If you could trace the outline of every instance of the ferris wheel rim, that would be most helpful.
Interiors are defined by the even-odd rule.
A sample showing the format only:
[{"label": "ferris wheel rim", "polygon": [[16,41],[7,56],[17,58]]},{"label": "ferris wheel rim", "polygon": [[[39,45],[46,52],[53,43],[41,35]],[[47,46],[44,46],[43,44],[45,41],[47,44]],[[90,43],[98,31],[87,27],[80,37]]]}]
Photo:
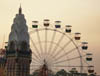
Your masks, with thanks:
[{"label": "ferris wheel rim", "polygon": [[82,59],[83,61],[82,56],[79,49],[77,45],[72,38],[68,36],[65,32],[60,31],[56,29],[46,28],[41,28],[43,29],[40,28],[38,29],[37,29],[33,31],[33,30],[28,33],[32,34],[37,31],[48,30],[55,31],[60,33],[67,37],[70,41],[71,40],[74,45],[77,49],[78,52],[80,56],[81,67],[83,67],[82,61]]}]

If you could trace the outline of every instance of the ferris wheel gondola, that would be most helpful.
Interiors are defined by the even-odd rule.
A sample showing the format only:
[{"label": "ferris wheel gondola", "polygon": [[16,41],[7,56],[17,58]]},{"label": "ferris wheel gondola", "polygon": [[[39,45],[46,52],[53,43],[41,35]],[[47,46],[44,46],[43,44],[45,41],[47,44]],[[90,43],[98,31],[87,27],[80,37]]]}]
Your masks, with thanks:
[{"label": "ferris wheel gondola", "polygon": [[61,21],[55,21],[55,28],[61,28]]},{"label": "ferris wheel gondola", "polygon": [[88,42],[82,42],[82,50],[87,50],[88,48]]},{"label": "ferris wheel gondola", "polygon": [[66,27],[65,32],[70,33],[71,33],[71,27],[73,26],[69,25],[66,25]]}]

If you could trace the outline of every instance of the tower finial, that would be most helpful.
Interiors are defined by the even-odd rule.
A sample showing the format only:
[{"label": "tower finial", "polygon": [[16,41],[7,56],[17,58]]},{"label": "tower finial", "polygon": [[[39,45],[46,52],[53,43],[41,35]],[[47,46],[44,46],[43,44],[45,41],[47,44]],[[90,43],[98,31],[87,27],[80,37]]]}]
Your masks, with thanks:
[{"label": "tower finial", "polygon": [[21,5],[20,3],[19,14],[22,14],[22,10]]}]

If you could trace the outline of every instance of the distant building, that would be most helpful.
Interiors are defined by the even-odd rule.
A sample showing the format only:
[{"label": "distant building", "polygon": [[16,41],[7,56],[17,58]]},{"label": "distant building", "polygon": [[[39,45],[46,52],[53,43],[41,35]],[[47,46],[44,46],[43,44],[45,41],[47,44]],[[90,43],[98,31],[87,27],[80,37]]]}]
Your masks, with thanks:
[{"label": "distant building", "polygon": [[0,76],[5,76],[6,75],[5,68],[6,59],[5,58],[5,50],[4,49],[0,49]]},{"label": "distant building", "polygon": [[20,6],[19,11],[19,12],[14,19],[11,29],[11,31],[9,35],[9,39],[8,44],[6,48],[6,66],[5,64],[6,72],[6,76],[29,76],[30,72],[31,55],[31,51],[29,45],[29,38],[28,29],[26,23],[26,21],[24,17],[24,14],[22,14],[22,9]]}]

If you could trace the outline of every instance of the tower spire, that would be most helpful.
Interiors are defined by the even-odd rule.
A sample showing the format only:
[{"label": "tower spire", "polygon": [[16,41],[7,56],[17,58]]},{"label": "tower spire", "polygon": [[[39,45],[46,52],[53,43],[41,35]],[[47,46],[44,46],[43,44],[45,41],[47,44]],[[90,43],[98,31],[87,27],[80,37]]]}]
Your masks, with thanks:
[{"label": "tower spire", "polygon": [[22,10],[21,5],[20,3],[19,14],[22,14]]}]

